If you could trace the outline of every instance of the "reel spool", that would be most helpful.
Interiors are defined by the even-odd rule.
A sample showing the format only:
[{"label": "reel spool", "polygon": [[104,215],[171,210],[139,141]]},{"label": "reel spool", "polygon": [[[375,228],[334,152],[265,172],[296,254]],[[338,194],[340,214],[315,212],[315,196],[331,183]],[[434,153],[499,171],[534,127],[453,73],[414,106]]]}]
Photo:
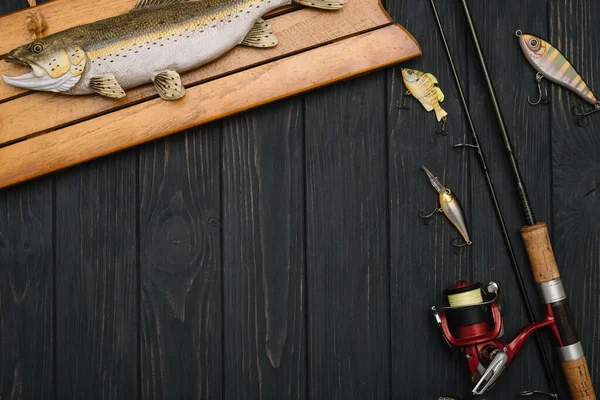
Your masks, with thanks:
[{"label": "reel spool", "polygon": [[432,311],[444,338],[450,347],[459,348],[470,346],[496,339],[502,335],[503,331],[502,315],[500,309],[500,286],[494,282],[490,282],[484,291],[481,283],[469,284],[462,280],[457,282],[456,287],[444,291],[445,301],[445,306],[439,309],[432,307]]},{"label": "reel spool", "polygon": [[471,339],[489,334],[492,330],[493,318],[490,308],[484,300],[485,295],[490,296],[482,290],[482,283],[467,284],[465,281],[459,281],[455,288],[445,290],[444,293],[448,306],[446,310],[446,316],[448,323],[448,327],[455,337],[461,339]]}]

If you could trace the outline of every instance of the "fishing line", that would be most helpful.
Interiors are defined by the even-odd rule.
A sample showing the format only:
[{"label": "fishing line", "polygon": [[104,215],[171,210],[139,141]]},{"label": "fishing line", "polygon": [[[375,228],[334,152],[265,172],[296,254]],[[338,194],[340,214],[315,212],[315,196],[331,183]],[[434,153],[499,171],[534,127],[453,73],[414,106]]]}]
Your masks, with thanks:
[{"label": "fishing line", "polygon": [[[510,257],[512,269],[520,291],[529,319],[532,324],[536,322],[536,318],[525,286],[521,272],[499,203],[483,151],[480,145],[479,138],[475,128],[458,74],[439,15],[437,8],[435,4],[435,0],[430,0],[438,28],[448,59],[449,63],[457,88],[465,116],[471,132],[472,144],[457,145],[454,147],[467,147],[475,149],[477,153],[479,162],[482,169],[494,208],[496,216],[501,228],[503,238]],[[541,335],[536,331],[535,336],[541,360],[544,366],[545,372],[552,391],[558,393],[556,382],[550,364],[549,359],[542,342]],[[523,185],[521,185],[519,192],[528,221],[536,221]],[[511,160],[511,164],[518,172],[518,167],[515,160]],[[505,128],[502,134],[507,136]],[[512,154],[512,148],[506,150]],[[520,171],[518,175],[520,178]]]},{"label": "fishing line", "polygon": [[448,300],[450,307],[462,307],[479,304],[483,303],[483,298],[481,293],[481,289],[478,287],[470,291],[462,293],[450,294],[447,295]]}]

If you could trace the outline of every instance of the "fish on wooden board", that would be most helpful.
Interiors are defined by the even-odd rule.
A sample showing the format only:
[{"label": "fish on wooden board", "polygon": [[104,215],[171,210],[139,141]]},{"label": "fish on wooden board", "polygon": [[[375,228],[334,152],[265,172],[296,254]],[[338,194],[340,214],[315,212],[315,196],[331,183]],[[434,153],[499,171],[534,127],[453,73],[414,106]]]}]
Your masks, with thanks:
[{"label": "fish on wooden board", "polygon": [[598,104],[598,100],[589,86],[569,61],[558,49],[548,42],[541,38],[532,34],[524,33],[519,30],[515,33],[518,36],[521,49],[528,61],[538,73],[536,77],[539,86],[539,81],[544,77],[572,91],[589,103],[593,105]]},{"label": "fish on wooden board", "polygon": [[428,112],[434,110],[436,115],[437,121],[441,121],[447,117],[447,112],[440,107],[440,102],[443,102],[445,97],[441,89],[437,87],[438,81],[436,77],[430,73],[426,73],[412,69],[402,69],[402,73],[403,81],[409,93],[418,100]]},{"label": "fish on wooden board", "polygon": [[[152,81],[158,93],[164,100],[177,100],[186,94],[179,74],[196,68],[216,59],[238,45],[265,48],[276,46],[277,40],[268,22],[260,18],[275,8],[291,4],[292,0],[202,0],[198,1],[172,0],[138,0],[132,11],[126,14],[65,30],[17,48],[8,54],[5,61],[25,65],[32,71],[16,78],[3,75],[3,80],[10,85],[31,90],[58,92],[71,95],[82,95],[96,93],[112,98],[123,98],[126,90]],[[344,0],[293,0],[297,4],[328,10],[336,10],[343,7]]]}]

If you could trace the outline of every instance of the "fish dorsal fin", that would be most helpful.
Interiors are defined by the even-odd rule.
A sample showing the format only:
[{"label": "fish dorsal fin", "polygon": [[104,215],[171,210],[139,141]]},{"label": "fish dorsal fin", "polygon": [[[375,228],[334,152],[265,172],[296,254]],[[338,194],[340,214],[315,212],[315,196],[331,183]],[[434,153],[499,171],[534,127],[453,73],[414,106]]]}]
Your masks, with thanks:
[{"label": "fish dorsal fin", "polygon": [[189,0],[137,0],[136,3],[132,9],[132,11],[141,9],[145,8],[161,6],[172,4],[184,3],[188,1]]},{"label": "fish dorsal fin", "polygon": [[439,102],[443,102],[445,98],[445,96],[441,89],[439,87],[435,87],[435,89],[437,93],[438,100]]},{"label": "fish dorsal fin", "polygon": [[438,84],[438,80],[437,79],[434,75],[430,73],[426,73],[426,75],[434,84]]}]

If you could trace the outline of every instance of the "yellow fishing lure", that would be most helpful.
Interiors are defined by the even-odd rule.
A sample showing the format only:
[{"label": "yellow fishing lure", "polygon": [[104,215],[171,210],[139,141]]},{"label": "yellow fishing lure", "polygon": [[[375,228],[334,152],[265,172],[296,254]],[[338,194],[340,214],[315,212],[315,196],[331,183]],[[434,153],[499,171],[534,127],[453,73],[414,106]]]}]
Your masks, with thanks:
[{"label": "yellow fishing lure", "polygon": [[[437,86],[438,82],[437,78],[431,74],[412,69],[402,69],[403,82],[407,89],[406,95],[410,95],[417,99],[428,112],[434,111],[438,122],[440,121],[443,123],[442,128],[438,133],[444,133],[445,125],[448,113],[440,106],[440,102],[443,102],[445,97],[441,89]],[[407,108],[406,105],[402,108]]]}]

